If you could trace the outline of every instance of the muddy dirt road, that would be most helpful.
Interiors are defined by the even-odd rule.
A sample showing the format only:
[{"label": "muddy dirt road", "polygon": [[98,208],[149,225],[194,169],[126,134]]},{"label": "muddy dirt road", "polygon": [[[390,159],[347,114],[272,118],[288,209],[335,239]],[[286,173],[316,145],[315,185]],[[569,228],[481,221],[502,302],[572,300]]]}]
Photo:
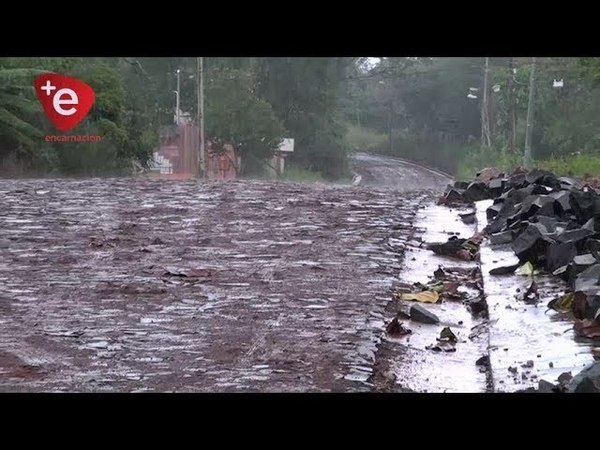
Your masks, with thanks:
[{"label": "muddy dirt road", "polygon": [[[449,180],[425,170],[419,179],[416,167],[361,155],[356,165],[366,182],[388,187],[334,186],[242,181],[223,183],[114,179],[62,180],[0,180],[0,391],[369,391],[378,342],[384,332],[384,308],[390,302],[389,288],[402,268],[402,255],[419,205],[431,197],[426,188],[437,190]],[[381,164],[395,168],[386,178],[381,172]]]}]

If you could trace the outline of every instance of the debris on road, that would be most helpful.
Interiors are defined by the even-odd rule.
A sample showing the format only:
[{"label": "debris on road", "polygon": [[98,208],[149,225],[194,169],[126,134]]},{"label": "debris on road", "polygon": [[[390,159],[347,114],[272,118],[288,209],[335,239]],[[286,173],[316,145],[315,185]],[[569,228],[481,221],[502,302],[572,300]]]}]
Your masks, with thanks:
[{"label": "debris on road", "polygon": [[412,330],[404,327],[400,322],[396,316],[386,327],[386,331],[389,335],[394,336],[403,336],[412,333]]},{"label": "debris on road", "polygon": [[578,374],[574,376],[566,386],[566,392],[583,393],[600,393],[600,361],[595,361],[595,362],[586,367]]},{"label": "debris on road", "polygon": [[439,318],[435,314],[431,312],[420,304],[414,304],[410,309],[410,316],[411,320],[423,323],[430,324],[435,324],[439,323]]},{"label": "debris on road", "polygon": [[456,343],[458,342],[458,338],[456,336],[449,327],[444,327],[440,333],[440,337],[437,339],[438,343],[427,346],[426,349],[431,350],[438,352],[456,352]]},{"label": "debris on road", "polygon": [[464,224],[474,224],[476,221],[475,211],[459,214],[460,217]]},{"label": "debris on road", "polygon": [[[486,212],[488,223],[483,232],[493,245],[508,245],[519,259],[519,268],[513,265],[497,267],[489,272],[493,275],[505,275],[513,273],[530,277],[544,271],[560,277],[568,283],[569,291],[548,303],[548,308],[561,313],[572,313],[576,320],[574,328],[577,335],[591,339],[600,339],[600,194],[598,183],[588,182],[580,183],[564,177],[559,177],[548,171],[536,169],[529,171],[519,168],[509,173],[504,173],[494,168],[486,168],[471,182],[458,181],[448,187],[439,204],[470,204],[483,199],[494,200]],[[465,245],[468,240],[451,237],[446,243],[430,245],[430,249],[436,253],[466,259]],[[522,296],[523,300],[536,303],[539,299],[537,282],[534,280]],[[479,249],[471,248],[470,257],[474,257]]]},{"label": "debris on road", "polygon": [[422,292],[410,293],[404,293],[400,294],[399,299],[404,300],[412,301],[416,301],[424,303],[435,303],[440,299],[438,292],[434,291],[420,291]]},{"label": "debris on road", "polygon": [[527,262],[518,268],[515,272],[515,274],[525,276],[532,276],[534,273],[534,269],[532,265],[528,260]]},{"label": "debris on road", "polygon": [[[410,301],[415,301],[423,303],[438,303],[443,297],[449,299],[462,299],[463,295],[458,289],[460,285],[458,281],[450,279],[446,279],[447,275],[441,268],[434,272],[434,279],[426,284],[418,282],[412,285],[419,290],[408,292],[395,292],[394,297],[399,300]],[[436,278],[436,273],[439,278]]]},{"label": "debris on road", "polygon": [[180,269],[172,267],[167,267],[162,275],[181,277],[194,278],[209,277],[213,275],[213,271],[209,269],[200,268],[184,269]]},{"label": "debris on road", "polygon": [[479,247],[482,237],[477,234],[469,239],[461,238],[454,236],[450,237],[446,243],[432,243],[428,244],[428,248],[437,254],[456,258],[461,260],[470,261],[476,259],[479,251]]},{"label": "debris on road", "polygon": [[458,342],[458,338],[456,336],[449,327],[444,327],[446,328],[443,328],[440,334],[440,340],[447,340],[453,342]]},{"label": "debris on road", "polygon": [[538,385],[538,392],[543,393],[552,393],[557,392],[557,391],[559,387],[555,385],[554,384],[542,379],[543,380],[539,380]]},{"label": "debris on road", "polygon": [[496,268],[490,270],[489,273],[491,275],[506,275],[514,273],[515,271],[519,266],[519,264],[512,264],[514,265],[496,267]]},{"label": "debris on road", "polygon": [[537,301],[539,298],[538,286],[535,280],[534,280],[529,287],[522,298],[526,301]]},{"label": "debris on road", "polygon": [[568,293],[552,300],[547,304],[548,308],[561,313],[567,313],[571,311],[574,297],[574,293]]},{"label": "debris on road", "polygon": [[482,314],[485,314],[487,311],[487,304],[484,298],[483,297],[478,297],[469,301],[468,306],[471,312],[474,316]]},{"label": "debris on road", "polygon": [[534,362],[533,360],[529,360],[520,366],[523,368],[533,368],[534,366]]},{"label": "debris on road", "polygon": [[563,372],[557,379],[560,385],[563,386],[567,385],[573,378],[572,373],[570,372]]}]

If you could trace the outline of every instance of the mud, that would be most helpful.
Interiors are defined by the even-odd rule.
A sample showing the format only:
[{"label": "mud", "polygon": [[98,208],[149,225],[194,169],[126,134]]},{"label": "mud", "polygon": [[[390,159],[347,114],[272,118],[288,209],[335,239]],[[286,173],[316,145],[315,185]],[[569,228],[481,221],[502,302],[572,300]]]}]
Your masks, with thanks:
[{"label": "mud", "polygon": [[[355,187],[243,181],[219,183],[125,179],[52,180],[0,180],[0,391],[163,391],[368,391],[378,344],[385,329],[385,310],[391,285],[399,279],[402,258],[420,205],[431,197],[423,188],[436,189],[448,180],[428,174],[415,193],[413,166],[406,171],[407,184],[388,188],[365,186]],[[394,177],[403,176],[402,165],[396,166]],[[362,167],[367,179],[374,174]]]}]

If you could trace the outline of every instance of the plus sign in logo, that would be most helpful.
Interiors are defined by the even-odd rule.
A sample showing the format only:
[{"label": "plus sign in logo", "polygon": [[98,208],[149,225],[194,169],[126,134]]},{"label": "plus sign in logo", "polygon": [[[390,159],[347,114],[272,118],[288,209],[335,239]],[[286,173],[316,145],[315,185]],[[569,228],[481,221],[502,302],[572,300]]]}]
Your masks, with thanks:
[{"label": "plus sign in logo", "polygon": [[56,128],[62,132],[68,131],[77,125],[88,113],[94,101],[95,97],[93,90],[90,86],[76,79],[62,75],[50,73],[46,73],[37,76],[34,80],[34,86],[36,94],[43,108],[46,115]]}]

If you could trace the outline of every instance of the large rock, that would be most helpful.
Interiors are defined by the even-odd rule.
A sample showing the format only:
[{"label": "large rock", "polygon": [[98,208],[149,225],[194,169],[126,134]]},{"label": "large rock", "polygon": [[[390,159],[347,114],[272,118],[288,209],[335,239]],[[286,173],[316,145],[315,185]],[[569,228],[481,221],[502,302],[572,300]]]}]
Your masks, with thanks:
[{"label": "large rock", "polygon": [[574,243],[552,243],[547,248],[545,258],[545,269],[552,272],[558,269],[559,267],[568,265],[577,254],[576,247]]},{"label": "large rock", "polygon": [[590,231],[591,233],[595,233],[600,231],[600,219],[599,221],[597,217],[592,217],[580,228]]},{"label": "large rock", "polygon": [[449,202],[459,202],[463,200],[463,195],[464,191],[461,189],[451,188],[446,194],[444,198]]},{"label": "large rock", "polygon": [[567,392],[576,393],[600,393],[600,361],[596,361],[585,368],[578,374],[567,384],[566,389]]},{"label": "large rock", "polygon": [[533,184],[540,183],[544,177],[547,173],[548,172],[538,169],[533,169],[528,173],[526,174],[525,179],[529,184]]},{"label": "large rock", "polygon": [[506,244],[511,242],[513,238],[513,234],[512,231],[508,230],[503,232],[495,233],[490,235],[490,243],[493,245],[499,245]]},{"label": "large rock", "polygon": [[507,218],[498,216],[496,219],[485,227],[485,231],[489,233],[497,233],[503,231],[505,231],[507,226]]},{"label": "large rock", "polygon": [[547,231],[544,226],[538,223],[539,224],[529,224],[525,229],[513,242],[511,246],[520,261],[529,261],[534,264],[544,257],[548,246],[554,242],[547,236]]},{"label": "large rock", "polygon": [[488,189],[494,193],[498,195],[500,195],[504,186],[504,180],[501,178],[497,178],[492,180],[488,183]]},{"label": "large rock", "polygon": [[535,218],[537,222],[543,225],[549,233],[555,233],[557,232],[562,233],[566,228],[566,222],[561,222],[557,219],[553,217],[545,216],[540,216]]},{"label": "large rock", "polygon": [[562,191],[553,192],[550,196],[554,199],[559,213],[560,215],[564,215],[572,210],[570,202],[571,197],[571,193],[567,191],[562,190]]},{"label": "large rock", "polygon": [[467,181],[455,181],[454,185],[454,188],[464,191],[468,186],[470,183]]},{"label": "large rock", "polygon": [[474,202],[482,200],[489,198],[489,194],[485,183],[475,181],[470,184],[463,194],[464,200],[468,202]]},{"label": "large rock", "polygon": [[583,224],[593,217],[599,215],[600,215],[600,198],[596,193],[591,191],[586,192],[576,191],[571,192],[570,203],[573,212],[579,223]]},{"label": "large rock", "polygon": [[489,167],[491,168],[486,168],[477,173],[475,178],[476,180],[484,183],[488,183],[492,180],[501,176],[502,172],[498,169],[494,167]]},{"label": "large rock", "polygon": [[576,229],[565,231],[557,236],[557,241],[561,243],[576,243],[585,239],[595,233],[594,232],[584,228]]},{"label": "large rock", "polygon": [[600,251],[600,240],[598,239],[590,239],[592,238],[585,240],[585,242],[582,250],[585,252],[596,252]]},{"label": "large rock", "polygon": [[435,314],[431,312],[423,306],[419,304],[415,304],[411,306],[410,313],[410,318],[415,321],[423,323],[431,324],[435,324],[439,323],[439,318]]},{"label": "large rock", "polygon": [[556,213],[554,203],[555,205],[555,199],[549,195],[539,195],[536,200],[532,204],[531,209],[535,208],[532,213],[541,216],[548,216],[553,217]]},{"label": "large rock", "polygon": [[574,284],[574,291],[581,291],[585,293],[594,294],[598,291],[600,291],[600,264],[594,264],[589,267],[577,275]]},{"label": "large rock", "polygon": [[512,175],[508,180],[507,185],[511,187],[512,188],[518,189],[526,186],[527,183],[526,178],[526,174],[524,173],[517,173],[519,174]]},{"label": "large rock", "polygon": [[497,217],[502,210],[505,209],[505,205],[502,203],[496,203],[491,206],[487,208],[486,212],[487,220],[490,221]]}]

